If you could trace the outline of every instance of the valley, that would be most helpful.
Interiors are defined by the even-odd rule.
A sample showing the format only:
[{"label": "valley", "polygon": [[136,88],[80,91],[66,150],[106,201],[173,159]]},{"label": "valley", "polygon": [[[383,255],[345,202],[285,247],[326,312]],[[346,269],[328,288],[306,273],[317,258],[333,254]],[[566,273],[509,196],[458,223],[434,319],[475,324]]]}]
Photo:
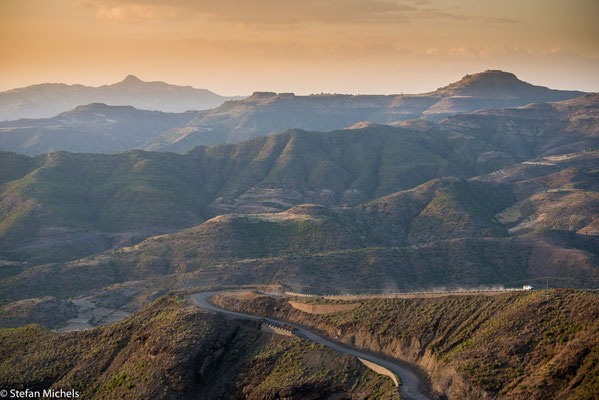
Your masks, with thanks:
[{"label": "valley", "polygon": [[[2,252],[20,248],[38,249],[38,262],[78,257],[137,242],[148,236],[173,232],[196,225],[216,216],[229,213],[258,213],[284,211],[301,203],[316,203],[329,207],[362,204],[399,191],[413,188],[435,178],[451,176],[466,179],[498,171],[495,175],[506,178],[507,167],[558,154],[576,154],[582,148],[593,148],[597,142],[596,110],[599,103],[594,95],[585,95],[580,100],[554,104],[556,109],[569,110],[564,114],[557,113],[553,123],[538,117],[535,108],[523,108],[520,117],[506,119],[480,113],[466,114],[462,117],[472,119],[467,126],[449,119],[438,126],[416,126],[396,127],[375,125],[340,131],[314,132],[292,130],[238,144],[196,148],[184,155],[135,151],[113,155],[99,155],[57,152],[31,158],[0,152],[4,184],[0,196]],[[497,129],[507,123],[519,127],[508,141],[502,141]],[[551,165],[521,164],[527,172],[551,170]],[[589,194],[571,192],[568,196],[587,203]],[[501,187],[511,186],[509,180],[492,179]],[[540,141],[553,144],[542,148],[534,143]],[[573,175],[555,179],[584,179]],[[566,197],[566,192],[556,193],[552,197]],[[580,117],[590,122],[580,126]],[[568,160],[554,164],[567,166]]]}]

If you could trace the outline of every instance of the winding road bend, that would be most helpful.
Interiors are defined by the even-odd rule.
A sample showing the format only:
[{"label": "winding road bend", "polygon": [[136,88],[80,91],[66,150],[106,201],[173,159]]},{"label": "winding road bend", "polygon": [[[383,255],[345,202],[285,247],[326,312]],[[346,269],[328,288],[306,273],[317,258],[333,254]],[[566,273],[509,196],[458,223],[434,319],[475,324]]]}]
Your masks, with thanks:
[{"label": "winding road bend", "polygon": [[401,381],[400,392],[405,398],[412,400],[431,400],[421,389],[424,385],[419,376],[411,370],[398,362],[380,358],[347,345],[334,342],[300,325],[284,321],[235,312],[219,308],[208,302],[208,299],[219,292],[230,292],[230,289],[225,291],[220,291],[204,292],[192,295],[188,298],[197,306],[213,312],[243,319],[258,320],[262,320],[274,325],[279,326],[283,324],[291,326],[295,329],[294,334],[299,337],[306,339],[325,346],[337,351],[344,353],[370,361],[386,368],[390,370],[399,376]]}]

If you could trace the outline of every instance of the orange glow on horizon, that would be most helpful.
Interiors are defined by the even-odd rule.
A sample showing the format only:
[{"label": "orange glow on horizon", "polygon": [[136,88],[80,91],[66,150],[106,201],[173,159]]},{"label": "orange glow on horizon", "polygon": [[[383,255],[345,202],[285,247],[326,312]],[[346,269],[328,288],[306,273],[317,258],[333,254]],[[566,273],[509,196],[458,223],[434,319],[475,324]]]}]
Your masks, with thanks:
[{"label": "orange glow on horizon", "polygon": [[82,83],[95,86],[119,81],[131,73],[145,80],[156,80],[208,89],[224,95],[248,94],[257,90],[290,91],[302,94],[325,92],[354,93],[415,93],[433,90],[467,74],[489,69],[500,69],[513,72],[522,80],[555,88],[599,91],[599,2],[592,0],[544,0],[489,2],[470,0],[307,0],[300,2],[288,0],[196,0],[1,0],[0,5],[0,50],[2,54],[0,90],[46,82]]}]

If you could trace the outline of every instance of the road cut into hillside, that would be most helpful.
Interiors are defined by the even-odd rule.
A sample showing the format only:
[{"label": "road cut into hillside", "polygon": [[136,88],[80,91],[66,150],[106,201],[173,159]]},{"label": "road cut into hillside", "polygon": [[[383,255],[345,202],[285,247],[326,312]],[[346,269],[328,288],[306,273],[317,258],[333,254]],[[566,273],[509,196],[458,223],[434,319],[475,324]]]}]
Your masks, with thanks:
[{"label": "road cut into hillside", "polygon": [[293,328],[293,333],[300,338],[306,339],[325,346],[337,351],[351,355],[377,365],[394,373],[400,378],[401,384],[399,389],[404,398],[414,400],[428,400],[432,399],[425,393],[428,392],[426,382],[421,377],[417,367],[403,361],[384,358],[368,353],[345,344],[335,342],[315,332],[300,325],[286,321],[263,317],[231,311],[217,307],[207,300],[218,293],[230,292],[230,290],[197,293],[188,297],[194,305],[207,310],[213,312],[236,318],[265,321],[269,324],[276,326],[289,326]]}]

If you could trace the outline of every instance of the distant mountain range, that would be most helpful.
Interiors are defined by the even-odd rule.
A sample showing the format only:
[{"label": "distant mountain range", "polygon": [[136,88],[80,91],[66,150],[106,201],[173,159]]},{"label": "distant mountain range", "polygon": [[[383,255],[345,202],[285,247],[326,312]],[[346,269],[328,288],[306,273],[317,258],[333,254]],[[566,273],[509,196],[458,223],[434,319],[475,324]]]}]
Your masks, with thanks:
[{"label": "distant mountain range", "polygon": [[69,85],[58,83],[46,83],[0,92],[0,120],[12,120],[22,118],[47,118],[72,109],[77,106],[92,103],[105,103],[111,105],[127,105],[146,110],[157,110],[167,112],[183,112],[189,110],[203,110],[216,107],[229,100],[239,99],[242,97],[224,97],[205,89],[198,89],[188,86],[177,86],[158,81],[154,82],[145,82],[130,74],[123,81],[110,85],[105,85],[98,87],[92,87],[81,85]]},{"label": "distant mountain range", "polygon": [[145,149],[183,152],[198,144],[209,145],[221,143],[234,143],[257,136],[263,136],[290,128],[309,130],[328,130],[345,128],[362,121],[386,124],[397,124],[410,119],[422,118],[433,121],[438,121],[452,114],[491,108],[520,107],[535,102],[555,102],[579,96],[584,92],[554,90],[529,84],[520,80],[512,73],[490,70],[478,74],[465,76],[462,80],[430,93],[413,95],[324,95],[296,96],[290,93],[258,92],[241,101],[229,102],[214,110],[201,112],[185,127],[172,129],[156,139]]},{"label": "distant mountain range", "polygon": [[[525,83],[512,74],[500,71],[486,71],[478,74],[468,75],[460,81],[426,94],[412,95],[321,95],[299,96],[289,93],[257,92],[243,100],[229,101],[214,109],[177,115],[154,112],[142,112],[130,107],[114,107],[103,104],[90,104],[48,119],[11,121],[0,123],[0,149],[30,155],[35,155],[57,150],[76,152],[102,152],[115,153],[130,149],[138,149],[184,153],[196,146],[239,142],[258,136],[264,136],[291,128],[321,131],[346,128],[362,122],[399,125],[412,118],[436,122],[454,114],[492,108],[518,107],[537,102],[555,102],[582,96],[583,92],[554,90]],[[104,88],[112,88],[116,86],[140,88],[152,85],[162,88],[165,84],[140,82],[134,78],[127,78],[124,82]],[[167,95],[148,96],[152,100],[157,99],[173,105],[172,112],[176,108]],[[189,103],[179,109],[198,108]],[[139,107],[135,102],[121,103]]]}]

